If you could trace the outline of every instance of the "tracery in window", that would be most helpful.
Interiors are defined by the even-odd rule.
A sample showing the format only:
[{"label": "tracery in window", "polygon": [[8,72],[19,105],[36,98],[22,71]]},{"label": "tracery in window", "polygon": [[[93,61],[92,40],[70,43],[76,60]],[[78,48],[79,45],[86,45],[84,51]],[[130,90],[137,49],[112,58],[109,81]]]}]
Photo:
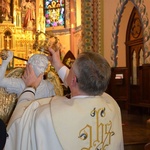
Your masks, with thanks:
[{"label": "tracery in window", "polygon": [[45,23],[46,27],[51,27],[64,26],[65,24],[65,17],[64,17],[65,15],[64,11],[65,9],[64,0],[45,0],[45,15],[46,21]]}]

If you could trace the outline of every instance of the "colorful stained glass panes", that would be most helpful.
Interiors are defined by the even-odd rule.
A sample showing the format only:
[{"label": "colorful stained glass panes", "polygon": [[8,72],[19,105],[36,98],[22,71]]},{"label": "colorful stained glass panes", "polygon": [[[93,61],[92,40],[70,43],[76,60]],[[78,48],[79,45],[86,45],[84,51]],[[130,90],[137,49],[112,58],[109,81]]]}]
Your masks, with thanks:
[{"label": "colorful stained glass panes", "polygon": [[45,0],[45,15],[46,21],[45,23],[46,27],[51,27],[64,26],[65,19],[64,14],[65,16],[64,9],[65,11],[64,5],[65,7],[64,2],[64,0]]}]

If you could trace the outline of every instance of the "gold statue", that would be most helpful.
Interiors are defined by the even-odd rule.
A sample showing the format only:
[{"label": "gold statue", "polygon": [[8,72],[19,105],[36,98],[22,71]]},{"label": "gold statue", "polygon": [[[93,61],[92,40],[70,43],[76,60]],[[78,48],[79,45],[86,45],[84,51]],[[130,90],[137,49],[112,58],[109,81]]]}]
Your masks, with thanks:
[{"label": "gold statue", "polygon": [[[62,46],[58,38],[55,36],[54,35],[52,32],[49,34],[43,33],[45,32],[37,31],[35,37],[35,43],[33,45],[33,49],[37,50],[44,53],[49,54],[48,49],[50,47],[55,50],[60,50]],[[44,35],[44,37],[42,36],[41,35]],[[40,38],[39,38],[40,36],[42,37]]]}]

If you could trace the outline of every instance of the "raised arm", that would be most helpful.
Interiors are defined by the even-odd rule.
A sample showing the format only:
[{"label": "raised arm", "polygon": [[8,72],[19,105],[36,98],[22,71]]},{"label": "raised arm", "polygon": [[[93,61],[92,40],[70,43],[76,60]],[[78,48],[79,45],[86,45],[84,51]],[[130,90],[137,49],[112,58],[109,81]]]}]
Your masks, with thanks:
[{"label": "raised arm", "polygon": [[7,92],[12,93],[14,93],[18,95],[18,97],[23,90],[24,88],[24,83],[22,79],[20,78],[16,78],[10,77],[6,78],[5,76],[7,67],[9,62],[12,60],[13,56],[13,53],[14,52],[5,50],[1,52],[0,55],[2,59],[2,65],[0,67],[0,87],[1,87],[5,88]]},{"label": "raised arm", "polygon": [[[9,63],[12,60],[13,57],[13,52],[12,51],[8,51],[6,55],[5,52],[2,51],[1,53],[1,58],[2,58],[2,65],[0,66],[0,82],[5,77],[6,70]],[[7,56],[6,56],[7,55]]]},{"label": "raised arm", "polygon": [[50,61],[52,65],[58,73],[59,69],[60,71],[60,68],[64,66],[64,65],[61,60],[60,58],[60,54],[59,50],[57,51],[52,50],[54,49],[49,48],[49,54],[48,58]]},{"label": "raised arm", "polygon": [[49,54],[48,58],[50,61],[52,66],[54,67],[62,81],[63,81],[66,87],[68,86],[66,82],[66,77],[68,76],[69,70],[62,62],[60,58],[60,54],[59,50],[57,51],[52,50],[54,49],[49,48]]}]

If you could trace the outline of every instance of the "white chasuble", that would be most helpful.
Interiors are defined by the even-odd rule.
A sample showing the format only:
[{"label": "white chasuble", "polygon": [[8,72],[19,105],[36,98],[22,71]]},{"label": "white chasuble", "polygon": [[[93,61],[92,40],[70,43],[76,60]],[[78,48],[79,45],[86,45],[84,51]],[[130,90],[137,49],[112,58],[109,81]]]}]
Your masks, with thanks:
[{"label": "white chasuble", "polygon": [[36,133],[35,130],[36,126],[35,121],[36,123],[36,113],[38,109],[42,106],[47,105],[49,106],[49,101],[50,103],[51,98],[44,98],[44,99],[29,101],[24,101],[19,103],[15,109],[9,122],[7,128],[8,133],[8,137],[6,140],[6,142],[4,150],[37,150],[37,146],[35,141],[36,134],[40,138],[39,132]]},{"label": "white chasuble", "polygon": [[70,99],[62,100],[56,97],[53,98],[51,102],[51,112],[53,123],[54,128],[57,135],[64,150],[96,150],[94,149],[101,150],[123,150],[123,144],[122,129],[120,109],[115,101],[107,94],[105,93],[101,96],[96,96],[84,98],[74,98]]},{"label": "white chasuble", "polygon": [[[68,99],[64,97],[55,96],[55,97],[31,101],[23,101],[18,104],[14,112],[8,125],[8,132],[9,136],[6,142],[5,150],[96,150],[123,150],[123,144],[122,129],[120,109],[114,99],[107,94],[103,94],[102,96],[89,97],[85,98],[76,98]],[[30,93],[24,93],[24,98]]]}]

